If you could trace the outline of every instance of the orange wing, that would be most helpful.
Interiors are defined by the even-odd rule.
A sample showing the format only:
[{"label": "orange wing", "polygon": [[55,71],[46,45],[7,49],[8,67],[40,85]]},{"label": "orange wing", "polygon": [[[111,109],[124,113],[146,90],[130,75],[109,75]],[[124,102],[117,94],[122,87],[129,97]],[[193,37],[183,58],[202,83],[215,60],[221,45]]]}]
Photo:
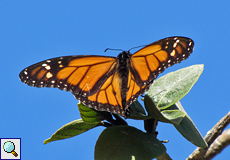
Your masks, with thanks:
[{"label": "orange wing", "polygon": [[131,56],[130,64],[131,64],[129,76],[128,85],[129,90],[127,92],[126,100],[128,105],[137,99],[138,96],[148,90],[150,86],[159,74],[164,71],[168,67],[174,65],[175,63],[179,63],[187,58],[193,52],[194,43],[191,39],[184,37],[170,37],[155,42],[150,44],[143,48],[138,51]]},{"label": "orange wing", "polygon": [[75,97],[83,102],[86,106],[102,111],[106,111],[119,114],[123,116],[125,116],[125,108],[123,108],[122,103],[122,98],[121,94],[120,81],[119,76],[117,70],[113,75],[112,73],[108,79],[107,79],[96,93],[90,96],[84,97],[77,95],[79,94],[74,94]]},{"label": "orange wing", "polygon": [[65,57],[60,57],[40,62],[31,66],[30,66],[22,71],[19,76],[21,81],[31,86],[40,87],[53,87],[58,88],[62,90],[71,91],[72,93],[76,93],[80,96],[88,96],[92,95],[97,92],[107,79],[115,72],[116,60],[114,57],[94,56],[67,56]]}]

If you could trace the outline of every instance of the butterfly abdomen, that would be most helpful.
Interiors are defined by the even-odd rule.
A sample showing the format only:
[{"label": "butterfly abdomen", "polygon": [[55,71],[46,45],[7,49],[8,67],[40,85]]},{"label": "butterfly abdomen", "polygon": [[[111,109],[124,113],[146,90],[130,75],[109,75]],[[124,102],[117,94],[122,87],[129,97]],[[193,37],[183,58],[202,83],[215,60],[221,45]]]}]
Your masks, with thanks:
[{"label": "butterfly abdomen", "polygon": [[128,88],[127,83],[128,85],[128,79],[130,67],[130,61],[131,53],[128,51],[123,51],[123,52],[119,54],[117,58],[118,68],[118,73],[120,81],[120,87],[122,99],[122,106],[125,111],[127,107],[126,108],[126,103],[127,103],[126,99]]}]

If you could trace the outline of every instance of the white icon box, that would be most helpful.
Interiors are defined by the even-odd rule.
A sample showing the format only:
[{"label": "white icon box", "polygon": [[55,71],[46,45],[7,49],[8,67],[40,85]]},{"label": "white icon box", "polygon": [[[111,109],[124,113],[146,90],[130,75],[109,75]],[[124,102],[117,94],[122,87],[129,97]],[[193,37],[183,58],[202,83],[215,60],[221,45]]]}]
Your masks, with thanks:
[{"label": "white icon box", "polygon": [[21,160],[21,138],[1,138],[1,145],[0,156],[0,160],[15,160],[13,159]]}]

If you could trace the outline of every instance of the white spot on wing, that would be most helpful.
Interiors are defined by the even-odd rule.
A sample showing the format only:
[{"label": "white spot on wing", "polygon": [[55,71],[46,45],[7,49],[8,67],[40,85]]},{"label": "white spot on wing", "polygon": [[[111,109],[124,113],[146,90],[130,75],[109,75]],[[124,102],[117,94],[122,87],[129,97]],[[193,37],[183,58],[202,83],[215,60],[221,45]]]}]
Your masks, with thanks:
[{"label": "white spot on wing", "polygon": [[174,57],[176,53],[174,49],[170,54],[170,56]]},{"label": "white spot on wing", "polygon": [[48,79],[52,77],[53,77],[53,73],[52,75],[49,71],[46,75],[46,79],[47,77]]},{"label": "white spot on wing", "polygon": [[48,64],[45,68],[46,70],[50,70],[51,68],[50,64],[49,66]]},{"label": "white spot on wing", "polygon": [[178,43],[174,43],[173,46],[175,49]]}]

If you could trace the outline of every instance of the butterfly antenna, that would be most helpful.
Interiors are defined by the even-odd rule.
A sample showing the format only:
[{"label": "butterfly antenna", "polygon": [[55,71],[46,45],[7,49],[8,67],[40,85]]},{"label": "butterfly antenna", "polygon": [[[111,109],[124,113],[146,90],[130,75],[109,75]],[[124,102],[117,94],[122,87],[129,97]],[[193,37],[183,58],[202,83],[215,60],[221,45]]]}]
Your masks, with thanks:
[{"label": "butterfly antenna", "polygon": [[107,50],[106,48],[104,52],[106,52],[108,50],[113,50],[120,51],[124,51],[121,49],[115,49],[107,48]]},{"label": "butterfly antenna", "polygon": [[141,46],[137,46],[132,48],[127,51],[129,51],[133,49],[143,47],[148,46],[146,45],[139,45]]}]

